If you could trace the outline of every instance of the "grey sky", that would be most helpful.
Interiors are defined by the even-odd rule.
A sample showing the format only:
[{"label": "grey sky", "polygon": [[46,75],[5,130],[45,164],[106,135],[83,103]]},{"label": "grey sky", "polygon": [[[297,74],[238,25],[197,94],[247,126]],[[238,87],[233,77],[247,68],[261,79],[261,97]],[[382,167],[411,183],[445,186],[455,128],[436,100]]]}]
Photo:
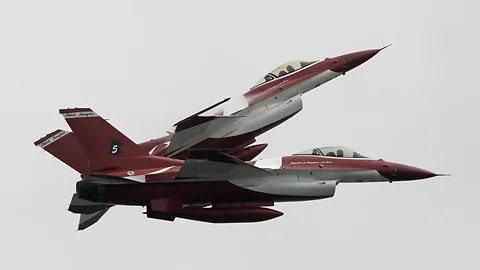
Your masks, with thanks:
[{"label": "grey sky", "polygon": [[[0,196],[2,219],[0,227],[1,269],[218,269],[446,269],[477,269],[480,238],[478,155],[480,148],[478,69],[479,58],[478,5],[475,1],[278,1],[17,1],[0,2],[0,77],[4,173]],[[68,107],[91,107],[136,142],[164,135],[173,123],[224,98],[241,95],[266,72],[287,61],[299,59],[314,60],[359,50],[381,47],[390,43],[394,44],[359,68],[304,95],[304,110],[288,122],[259,138],[270,144],[261,157],[286,155],[314,147],[340,144],[356,148],[371,156],[412,165],[453,176],[409,183],[340,185],[332,200],[279,204],[275,208],[285,213],[283,217],[262,223],[238,225],[217,225],[181,220],[172,223],[146,219],[139,207],[118,207],[111,210],[94,226],[82,232],[75,232],[78,217],[65,210],[78,180],[77,173],[33,145],[33,141],[58,128],[69,129],[57,109]]]}]

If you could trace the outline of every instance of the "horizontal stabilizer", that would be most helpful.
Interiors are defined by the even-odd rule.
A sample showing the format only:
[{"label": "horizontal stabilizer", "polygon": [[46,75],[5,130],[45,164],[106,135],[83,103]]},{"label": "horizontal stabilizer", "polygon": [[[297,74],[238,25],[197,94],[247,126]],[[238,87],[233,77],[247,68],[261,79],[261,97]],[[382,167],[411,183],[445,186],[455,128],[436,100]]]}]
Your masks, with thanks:
[{"label": "horizontal stabilizer", "polygon": [[81,214],[79,219],[78,230],[83,230],[91,226],[97,222],[99,221],[99,219],[111,208],[107,208],[91,214]]},{"label": "horizontal stabilizer", "polygon": [[223,179],[228,179],[228,180],[247,177],[251,178],[264,176],[270,174],[269,171],[250,165],[234,157],[215,151],[203,151],[189,150],[189,155],[185,161],[185,162],[177,174],[175,179],[194,178]]}]

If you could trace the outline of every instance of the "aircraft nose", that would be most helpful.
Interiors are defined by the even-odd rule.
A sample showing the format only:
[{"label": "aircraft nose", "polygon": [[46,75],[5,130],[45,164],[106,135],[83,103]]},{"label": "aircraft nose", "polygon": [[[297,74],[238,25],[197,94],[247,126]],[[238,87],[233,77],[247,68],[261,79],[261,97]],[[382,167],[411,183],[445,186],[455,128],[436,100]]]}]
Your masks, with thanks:
[{"label": "aircraft nose", "polygon": [[343,63],[340,67],[333,70],[333,71],[345,74],[346,72],[351,70],[361,65],[373,57],[377,54],[382,50],[390,46],[391,45],[389,45],[379,49],[374,49],[361,51],[343,55],[337,58],[344,62]]},{"label": "aircraft nose", "polygon": [[388,177],[386,177],[390,180],[395,181],[403,181],[416,180],[425,179],[437,176],[439,176],[439,175],[430,171],[418,168],[411,166],[400,164],[395,164],[395,172],[389,173]]}]

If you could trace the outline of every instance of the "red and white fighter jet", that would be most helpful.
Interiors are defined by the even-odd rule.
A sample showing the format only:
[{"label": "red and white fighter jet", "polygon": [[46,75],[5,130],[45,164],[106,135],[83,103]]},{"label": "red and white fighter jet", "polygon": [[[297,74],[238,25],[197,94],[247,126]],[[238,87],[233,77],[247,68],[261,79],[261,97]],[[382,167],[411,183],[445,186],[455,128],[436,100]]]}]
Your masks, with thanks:
[{"label": "red and white fighter jet", "polygon": [[174,133],[163,137],[139,143],[139,147],[153,155],[182,159],[186,159],[187,149],[213,149],[221,151],[244,161],[251,160],[261,153],[268,145],[266,143],[253,145],[257,137],[286,121],[302,110],[302,95],[335,78],[348,72],[366,62],[386,47],[379,49],[365,50],[325,59],[321,61],[292,61],[284,64],[271,71],[264,76],[247,92],[237,99],[227,98],[176,123]]},{"label": "red and white fighter jet", "polygon": [[382,48],[355,52],[318,61],[292,61],[281,65],[264,76],[247,92],[237,100],[228,98],[205,109],[175,124],[176,129],[172,135],[142,143],[140,147],[145,147],[155,155],[184,159],[188,149],[217,149],[234,156],[245,161],[251,160],[267,147],[267,144],[263,144],[248,146],[256,141],[256,137],[268,131],[289,119],[302,110],[302,95],[335,78],[348,72],[364,63],[388,46]]},{"label": "red and white fighter jet", "polygon": [[172,221],[177,218],[216,223],[259,222],[279,217],[284,214],[268,207],[280,202],[316,200],[334,197],[338,183],[359,182],[388,182],[424,179],[441,175],[425,170],[406,165],[369,158],[361,153],[345,147],[321,147],[284,157],[245,162],[234,157],[214,150],[189,150],[185,160],[152,155],[145,149],[133,142],[92,110],[88,108],[60,109],[72,131],[58,130],[49,134],[34,143],[62,161],[81,174],[82,180],[78,181],[70,205],[69,210],[80,215],[78,230],[82,230],[96,223],[112,206],[119,205],[147,206],[146,215],[150,218]]}]

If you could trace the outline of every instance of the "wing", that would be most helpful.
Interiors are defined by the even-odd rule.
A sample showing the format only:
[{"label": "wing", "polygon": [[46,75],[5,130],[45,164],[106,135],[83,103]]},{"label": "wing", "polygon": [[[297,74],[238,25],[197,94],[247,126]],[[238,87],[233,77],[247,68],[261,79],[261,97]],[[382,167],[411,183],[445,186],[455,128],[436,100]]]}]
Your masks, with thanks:
[{"label": "wing", "polygon": [[189,155],[177,175],[175,179],[187,179],[196,178],[229,180],[246,177],[252,178],[259,177],[271,174],[269,171],[256,167],[236,158],[217,151],[199,150],[190,150]]},{"label": "wing", "polygon": [[234,122],[239,118],[245,116],[229,115],[223,115],[201,116],[200,115],[230,100],[230,98],[227,98],[180,121],[173,125],[176,127],[171,140],[165,152],[164,156],[169,157],[173,157],[178,154],[204,141],[213,135],[217,137],[222,137],[233,131],[234,127]]},{"label": "wing", "polygon": [[174,126],[177,126],[177,130],[175,131],[181,131],[178,129],[185,129],[182,127],[187,126],[188,128],[188,123],[195,119],[201,114],[206,112],[230,100],[230,98],[227,98],[214,104],[192,115],[174,124]]}]

